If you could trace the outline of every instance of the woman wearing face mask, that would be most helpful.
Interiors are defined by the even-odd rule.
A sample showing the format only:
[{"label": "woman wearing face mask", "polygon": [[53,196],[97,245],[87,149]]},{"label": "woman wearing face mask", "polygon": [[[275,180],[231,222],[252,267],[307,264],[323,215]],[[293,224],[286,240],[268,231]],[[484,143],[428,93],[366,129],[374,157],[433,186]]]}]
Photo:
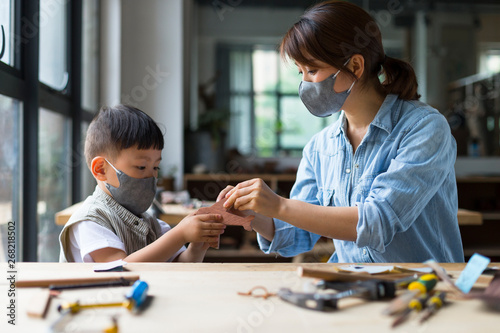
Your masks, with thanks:
[{"label": "woman wearing face mask", "polygon": [[307,108],[314,116],[325,117],[341,111],[339,120],[315,135],[305,147],[290,200],[274,194],[261,179],[253,179],[225,189],[220,194],[218,200],[226,199],[225,206],[243,210],[252,210],[256,216],[252,225],[257,232],[261,249],[267,253],[276,252],[284,256],[292,256],[311,250],[321,236],[332,238],[336,249],[329,262],[421,262],[432,258],[439,262],[463,262],[464,258],[457,218],[457,193],[454,169],[456,145],[445,118],[435,109],[419,101],[415,73],[408,63],[386,56],[377,25],[370,15],[355,5],[342,1],[330,1],[319,4],[308,10],[287,33],[281,43],[282,56],[293,60],[302,76],[298,94]]}]

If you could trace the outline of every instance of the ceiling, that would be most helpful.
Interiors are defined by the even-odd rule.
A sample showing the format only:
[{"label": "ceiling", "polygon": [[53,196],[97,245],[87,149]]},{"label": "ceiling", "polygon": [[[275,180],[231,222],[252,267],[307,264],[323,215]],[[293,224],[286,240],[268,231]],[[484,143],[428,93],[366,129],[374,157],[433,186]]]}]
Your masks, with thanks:
[{"label": "ceiling", "polygon": [[[450,12],[472,11],[477,13],[484,12],[500,12],[500,2],[497,0],[353,0],[349,2],[357,4],[367,10],[386,10],[391,6],[401,6],[407,13],[419,10],[434,11],[452,11]],[[305,9],[317,3],[322,2],[321,0],[195,0],[197,4],[208,6],[222,6],[226,5],[232,7],[255,7],[278,8],[296,8]]]}]

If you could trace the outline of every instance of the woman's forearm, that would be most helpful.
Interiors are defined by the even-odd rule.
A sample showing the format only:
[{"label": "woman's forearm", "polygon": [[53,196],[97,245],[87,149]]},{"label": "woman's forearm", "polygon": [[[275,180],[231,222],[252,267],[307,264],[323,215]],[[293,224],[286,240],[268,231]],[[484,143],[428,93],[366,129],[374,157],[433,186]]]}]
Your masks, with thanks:
[{"label": "woman's forearm", "polygon": [[357,233],[356,229],[358,220],[358,211],[357,207],[328,207],[310,204],[297,200],[281,198],[279,208],[275,217],[281,220],[289,223],[299,228],[327,237],[342,240],[355,241],[357,237]]}]

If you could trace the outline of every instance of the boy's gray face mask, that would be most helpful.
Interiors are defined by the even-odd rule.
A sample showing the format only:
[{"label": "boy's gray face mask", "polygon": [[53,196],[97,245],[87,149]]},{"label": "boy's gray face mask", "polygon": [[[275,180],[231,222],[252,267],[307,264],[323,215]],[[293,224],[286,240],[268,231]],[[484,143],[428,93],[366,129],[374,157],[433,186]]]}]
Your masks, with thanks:
[{"label": "boy's gray face mask", "polygon": [[[340,72],[340,70],[333,75],[320,82],[313,82],[301,81],[299,88],[299,95],[303,103],[309,111],[312,114],[318,117],[328,117],[334,113],[339,112],[349,95],[355,82],[355,80],[349,89],[343,92],[338,93],[334,91],[334,87],[337,77]],[[350,59],[348,59],[344,66],[348,63]]]},{"label": "boy's gray face mask", "polygon": [[123,172],[115,168],[110,162],[106,160],[113,168],[116,172],[119,182],[119,187],[115,187],[106,182],[105,185],[108,190],[116,201],[121,205],[134,214],[138,216],[146,211],[151,205],[156,194],[157,184],[157,177],[141,178],[134,178],[127,175]]}]

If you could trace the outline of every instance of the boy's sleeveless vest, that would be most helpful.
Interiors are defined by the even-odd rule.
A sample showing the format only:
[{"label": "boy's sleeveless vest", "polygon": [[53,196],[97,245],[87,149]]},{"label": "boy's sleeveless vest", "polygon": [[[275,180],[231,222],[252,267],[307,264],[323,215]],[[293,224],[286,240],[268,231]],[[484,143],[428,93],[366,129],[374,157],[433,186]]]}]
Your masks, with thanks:
[{"label": "boy's sleeveless vest", "polygon": [[161,228],[156,218],[144,213],[142,217],[138,217],[126,209],[110,196],[97,186],[94,193],[85,200],[80,208],[73,214],[65,225],[59,237],[61,251],[59,261],[62,262],[74,262],[70,249],[70,239],[68,231],[70,226],[83,221],[92,221],[110,230],[117,235],[124,244],[127,255],[128,255],[154,242],[157,238],[161,236]]}]

